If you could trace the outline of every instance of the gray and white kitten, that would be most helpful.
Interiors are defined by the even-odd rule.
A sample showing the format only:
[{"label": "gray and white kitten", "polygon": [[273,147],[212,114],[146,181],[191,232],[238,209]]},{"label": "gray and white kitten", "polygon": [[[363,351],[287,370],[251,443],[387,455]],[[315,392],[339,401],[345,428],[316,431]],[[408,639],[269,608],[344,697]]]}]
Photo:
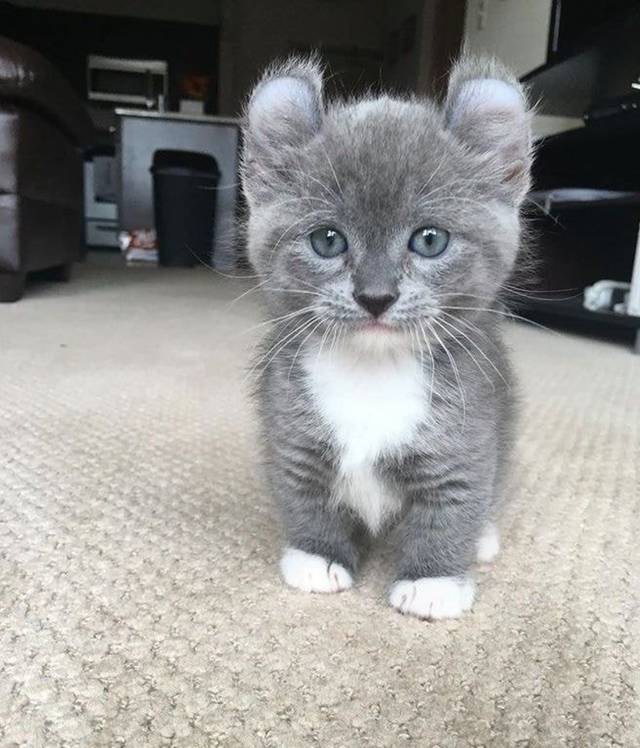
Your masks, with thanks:
[{"label": "gray and white kitten", "polygon": [[493,520],[512,440],[512,377],[500,333],[496,296],[515,263],[521,231],[520,207],[528,188],[531,157],[530,112],[524,92],[513,75],[495,61],[461,60],[452,71],[445,103],[385,96],[342,102],[324,102],[322,71],[316,60],[294,59],[269,69],[250,96],[246,113],[242,178],[250,212],[248,231],[250,259],[259,276],[273,323],[262,353],[258,388],[268,483],[282,510],[287,539],[280,567],[286,584],[309,592],[335,592],[351,587],[365,539],[394,527],[399,557],[388,601],[401,612],[432,619],[457,617],[472,606],[475,588],[468,571],[476,560],[488,561],[498,552],[499,540]]}]

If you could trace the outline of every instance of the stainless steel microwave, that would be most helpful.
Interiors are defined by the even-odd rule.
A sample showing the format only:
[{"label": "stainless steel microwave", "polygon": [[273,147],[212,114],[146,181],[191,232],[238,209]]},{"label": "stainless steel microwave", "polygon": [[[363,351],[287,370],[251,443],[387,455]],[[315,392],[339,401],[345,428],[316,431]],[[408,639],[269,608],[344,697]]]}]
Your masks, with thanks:
[{"label": "stainless steel microwave", "polygon": [[107,102],[151,109],[157,109],[159,102],[167,99],[168,77],[168,66],[166,61],[129,59],[90,55],[87,60],[87,84],[89,101]]}]

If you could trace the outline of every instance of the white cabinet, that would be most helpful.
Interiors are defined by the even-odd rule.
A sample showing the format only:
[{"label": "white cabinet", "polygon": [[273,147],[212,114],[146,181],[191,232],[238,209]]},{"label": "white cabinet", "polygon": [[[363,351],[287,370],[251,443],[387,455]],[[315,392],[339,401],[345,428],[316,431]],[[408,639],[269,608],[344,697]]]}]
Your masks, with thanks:
[{"label": "white cabinet", "polygon": [[85,241],[88,246],[99,246],[118,247],[118,210],[116,201],[114,176],[115,160],[113,156],[96,156],[84,163],[84,204],[85,226]]}]

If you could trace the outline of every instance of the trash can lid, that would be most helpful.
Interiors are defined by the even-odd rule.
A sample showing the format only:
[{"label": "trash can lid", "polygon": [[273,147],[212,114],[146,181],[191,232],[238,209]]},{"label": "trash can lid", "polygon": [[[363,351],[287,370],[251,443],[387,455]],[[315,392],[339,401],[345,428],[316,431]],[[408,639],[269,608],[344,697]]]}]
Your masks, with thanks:
[{"label": "trash can lid", "polygon": [[220,173],[216,159],[211,155],[199,152],[173,149],[159,149],[154,154],[151,172],[161,171],[184,174],[188,174],[214,176],[219,176]]}]

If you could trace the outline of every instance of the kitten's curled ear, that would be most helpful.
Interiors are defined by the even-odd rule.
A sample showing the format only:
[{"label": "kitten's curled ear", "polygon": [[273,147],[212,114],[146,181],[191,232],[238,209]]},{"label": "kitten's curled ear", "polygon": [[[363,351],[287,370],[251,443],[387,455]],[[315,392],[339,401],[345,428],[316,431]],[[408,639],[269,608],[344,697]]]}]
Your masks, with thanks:
[{"label": "kitten's curled ear", "polygon": [[521,202],[529,188],[532,155],[531,150],[531,111],[525,90],[511,72],[495,59],[464,57],[454,65],[450,75],[447,95],[444,108],[446,126],[451,131],[474,152],[485,157],[488,171],[491,177],[500,183],[506,191],[507,196],[517,204]]},{"label": "kitten's curled ear", "polygon": [[244,131],[243,179],[245,192],[250,200],[254,195],[257,199],[265,189],[274,188],[279,175],[283,176],[294,152],[313,137],[321,127],[324,111],[322,94],[323,78],[321,65],[316,57],[303,58],[293,57],[284,62],[273,64],[266,71],[251,93],[245,110]]}]

